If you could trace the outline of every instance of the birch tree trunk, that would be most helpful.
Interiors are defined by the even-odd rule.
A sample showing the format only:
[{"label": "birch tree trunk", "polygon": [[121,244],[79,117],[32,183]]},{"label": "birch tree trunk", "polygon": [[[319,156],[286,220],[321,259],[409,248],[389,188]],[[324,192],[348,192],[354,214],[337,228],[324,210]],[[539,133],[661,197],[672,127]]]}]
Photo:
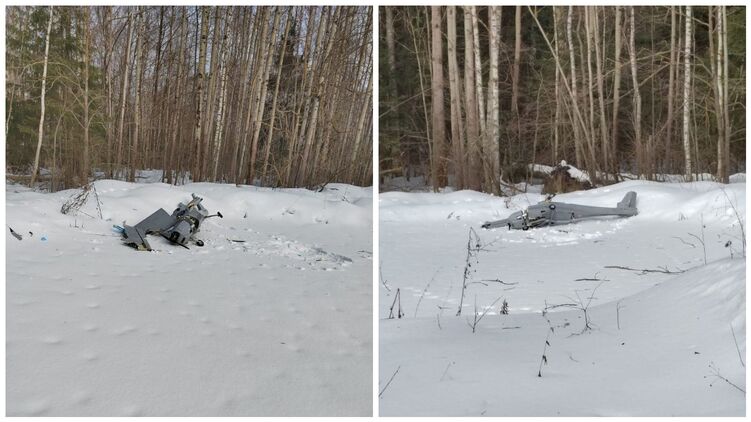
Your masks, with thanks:
[{"label": "birch tree trunk", "polygon": [[[576,75],[576,65],[572,32],[573,10],[573,6],[569,6],[568,11],[566,29],[567,40],[569,52],[571,80],[571,99],[574,109],[578,108],[577,78]],[[572,119],[572,125],[574,133],[574,141],[577,166],[582,166],[584,162],[582,147],[581,132],[580,128],[576,121]]]},{"label": "birch tree trunk", "polygon": [[[307,184],[309,166],[314,137],[318,128],[319,118],[318,117],[321,99],[324,95],[324,89],[326,78],[325,71],[326,63],[324,59],[330,52],[337,28],[338,22],[337,18],[341,9],[337,8],[334,12],[334,16],[327,20],[322,25],[318,36],[320,40],[327,39],[325,46],[319,43],[318,54],[319,64],[317,74],[316,94],[313,98],[313,106],[303,150],[303,155],[298,179],[300,184]],[[330,8],[326,16],[329,18],[332,10]],[[321,46],[325,50],[320,50]]]},{"label": "birch tree trunk", "polygon": [[476,90],[478,105],[478,117],[480,128],[480,135],[483,140],[485,140],[487,135],[486,129],[487,115],[482,74],[482,62],[480,45],[479,40],[479,25],[476,6],[471,6],[471,11],[473,38],[475,81]]},{"label": "birch tree trunk", "polygon": [[[665,160],[669,162],[669,152],[673,137],[674,107],[675,88],[676,56],[678,47],[676,44],[676,6],[670,6],[671,20],[670,51],[669,76],[667,106],[668,107],[666,125],[666,135],[664,148],[665,152]],[[670,168],[669,164],[666,168]]]},{"label": "birch tree trunk", "polygon": [[[725,90],[724,79],[724,72],[725,70],[723,60],[725,56],[724,31],[723,12],[724,6],[716,6],[716,17],[715,21],[716,25],[715,31],[717,35],[717,47],[715,53],[715,62],[712,66],[712,70],[715,87],[715,111],[717,123],[717,171],[716,175],[717,179],[723,183],[728,183],[729,176],[727,168],[729,156],[725,151],[727,134],[726,129],[726,125],[725,106],[727,94]],[[709,36],[710,40],[710,52],[712,45],[711,41],[714,36],[711,23],[712,19],[712,6],[710,6],[710,32]]]},{"label": "birch tree trunk", "polygon": [[520,59],[521,61],[521,16],[522,6],[517,5],[515,8],[515,39],[514,56],[512,72],[512,92],[511,107],[513,112],[516,125],[516,131],[515,142],[521,145],[521,123],[518,103],[519,93]]},{"label": "birch tree trunk", "polygon": [[477,93],[475,85],[475,80],[473,30],[471,7],[463,6],[464,26],[464,76],[466,125],[467,151],[467,160],[466,183],[468,188],[477,191],[481,190],[482,186],[482,167],[477,97]]},{"label": "birch tree trunk", "polygon": [[211,45],[210,67],[208,89],[205,116],[206,120],[202,135],[202,147],[201,180],[208,180],[210,177],[210,164],[212,159],[211,155],[213,151],[211,147],[212,135],[216,122],[213,117],[215,112],[214,110],[217,105],[217,96],[219,89],[219,66],[220,36],[222,32],[220,28],[220,13],[223,7],[230,7],[228,6],[217,6],[213,8],[214,14],[213,35]]},{"label": "birch tree trunk", "polygon": [[499,65],[500,35],[500,6],[489,6],[490,21],[489,36],[490,64],[488,114],[487,122],[488,130],[488,138],[486,142],[486,151],[485,158],[491,161],[491,185],[494,193],[500,196],[500,141],[499,88],[498,83],[499,73],[498,69]]},{"label": "birch tree trunk", "polygon": [[723,88],[724,98],[723,102],[724,130],[725,135],[723,140],[725,144],[724,149],[726,167],[723,179],[723,183],[729,183],[729,174],[728,167],[730,163],[730,145],[731,127],[729,109],[729,100],[728,81],[729,77],[728,70],[728,49],[727,26],[727,6],[721,6],[722,12],[722,19],[723,23],[722,27],[723,51]]},{"label": "birch tree trunk", "polygon": [[214,135],[214,160],[212,174],[212,180],[216,183],[219,166],[223,138],[222,138],[224,126],[227,77],[227,70],[226,59],[228,47],[227,42],[230,20],[232,15],[230,7],[227,7],[225,15],[225,32],[222,39],[220,65],[220,80],[219,101],[217,113],[217,124]]},{"label": "birch tree trunk", "polygon": [[461,98],[459,77],[459,69],[456,50],[456,6],[447,6],[447,45],[449,78],[450,98],[450,103],[452,143],[455,184],[458,189],[463,189],[465,184],[464,141],[464,132],[462,115],[461,110]]},{"label": "birch tree trunk", "polygon": [[89,106],[90,108],[89,89],[89,77],[90,55],[90,34],[89,7],[83,6],[83,36],[84,40],[83,57],[83,77],[84,81],[83,106],[83,131],[84,129],[83,140],[82,173],[82,183],[88,183],[88,179],[90,171],[90,155],[89,151],[90,145],[89,129],[90,125]]},{"label": "birch tree trunk", "polygon": [[592,36],[592,21],[591,17],[593,6],[584,6],[585,18],[586,57],[587,73],[587,88],[588,100],[587,105],[589,110],[589,114],[587,144],[588,148],[589,162],[594,166],[587,169],[592,173],[593,179],[597,179],[596,139],[595,123],[594,84],[594,77],[592,67],[592,51],[593,47]]},{"label": "birch tree trunk", "polygon": [[135,86],[134,121],[133,139],[129,151],[129,161],[131,169],[128,175],[128,181],[134,182],[137,169],[139,139],[141,118],[141,87],[142,77],[141,73],[142,63],[142,34],[140,10],[140,6],[136,6],[136,40],[135,63],[135,73],[136,77]]},{"label": "birch tree trunk", "polygon": [[613,94],[612,141],[612,153],[611,160],[613,172],[616,176],[620,171],[617,160],[618,144],[618,123],[620,96],[621,74],[621,64],[622,34],[621,23],[622,19],[620,6],[615,6],[615,22],[614,45],[614,71]]},{"label": "birch tree trunk", "polygon": [[172,174],[178,170],[175,157],[176,146],[178,139],[178,135],[180,132],[180,122],[182,114],[181,99],[183,98],[182,91],[184,75],[184,60],[182,55],[187,41],[187,12],[183,10],[181,18],[180,43],[177,50],[179,55],[178,56],[176,85],[173,96],[172,104],[175,111],[172,116],[170,139],[168,146],[168,152],[165,153],[166,158],[164,168],[167,175],[167,183],[171,184],[176,182],[176,175]]},{"label": "birch tree trunk", "polygon": [[355,172],[361,165],[357,160],[358,154],[363,136],[367,136],[363,131],[365,121],[369,111],[370,111],[370,105],[372,102],[372,83],[373,77],[368,75],[368,84],[367,91],[358,120],[354,145],[350,159],[349,166],[350,171],[347,179],[351,183],[355,183],[356,175],[355,177]]},{"label": "birch tree trunk", "polygon": [[111,26],[111,20],[112,10],[109,8],[104,8],[103,18],[105,47],[104,64],[105,90],[106,102],[105,111],[106,127],[105,131],[106,143],[106,161],[107,177],[112,178],[112,173],[113,169],[112,162],[114,127],[113,114],[114,110],[113,103],[113,96],[112,53],[114,41]]},{"label": "birch tree trunk", "polygon": [[43,65],[42,82],[40,104],[40,110],[41,108],[38,130],[38,139],[30,183],[30,187],[34,188],[39,167],[40,153],[43,139],[43,135],[45,111],[46,82],[48,66],[50,35],[53,17],[53,6],[49,6],[49,16],[47,28],[47,32],[45,38],[45,51]]},{"label": "birch tree trunk", "polygon": [[196,97],[197,105],[196,103],[195,125],[193,139],[195,150],[195,158],[192,177],[194,181],[200,181],[202,177],[201,168],[201,163],[203,159],[202,137],[203,129],[204,97],[205,71],[207,55],[208,31],[208,24],[209,12],[207,6],[201,6],[201,28],[200,43],[198,59]]},{"label": "birch tree trunk", "polygon": [[683,132],[684,164],[684,172],[688,181],[693,180],[691,149],[689,133],[690,117],[690,100],[691,78],[691,60],[692,38],[692,11],[691,6],[686,6],[685,32],[684,49],[684,72],[683,103]]},{"label": "birch tree trunk", "polygon": [[594,41],[596,61],[596,70],[597,88],[599,104],[600,130],[602,154],[602,168],[607,174],[610,169],[610,157],[608,137],[608,130],[606,118],[605,97],[603,75],[603,67],[601,53],[601,42],[598,13],[597,11],[598,7],[595,5],[593,14],[594,28]]},{"label": "birch tree trunk", "polygon": [[[559,158],[558,154],[560,141],[560,128],[559,126],[561,110],[560,81],[560,73],[557,68],[560,67],[560,63],[557,63],[555,73],[555,84],[554,88],[555,96],[555,110],[553,128],[554,132],[553,153],[553,164],[559,164]],[[559,54],[558,41],[558,28],[559,10],[556,6],[552,6],[553,10],[554,42],[554,54],[556,62],[558,61]]]},{"label": "birch tree trunk", "polygon": [[273,54],[268,54],[269,49],[274,47],[274,31],[278,29],[281,14],[279,10],[279,6],[277,6],[271,31],[272,36],[269,37],[269,46],[267,49],[267,57],[263,67],[261,70],[262,74],[261,84],[260,99],[256,110],[255,121],[256,122],[251,145],[251,151],[249,176],[252,182],[255,175],[259,137],[265,111],[265,105],[268,87],[268,78],[272,62]]},{"label": "birch tree trunk", "polygon": [[119,168],[122,164],[122,159],[124,143],[124,122],[127,103],[127,99],[129,95],[128,87],[129,81],[129,68],[131,51],[132,39],[134,28],[134,24],[132,15],[129,8],[128,17],[128,25],[129,27],[128,36],[126,40],[126,53],[124,57],[124,68],[122,78],[120,113],[118,128],[118,135],[116,161],[114,167],[119,170]]},{"label": "birch tree trunk", "polygon": [[273,138],[275,126],[274,125],[277,108],[277,104],[279,91],[279,87],[283,70],[285,56],[290,26],[290,21],[295,19],[288,16],[285,20],[285,27],[281,53],[280,55],[277,76],[275,83],[275,88],[272,103],[268,135],[264,151],[264,158],[261,179],[262,183],[266,182],[267,169],[270,155],[271,145],[273,142]]},{"label": "birch tree trunk", "polygon": [[432,67],[431,88],[431,105],[433,136],[433,157],[432,184],[435,191],[447,185],[445,143],[445,127],[443,85],[443,70],[442,37],[441,22],[442,18],[440,6],[431,6],[431,20],[430,20],[432,35],[431,58]]},{"label": "birch tree trunk", "polygon": [[641,100],[637,70],[637,63],[635,41],[635,16],[634,7],[630,5],[630,27],[629,50],[631,69],[633,96],[634,137],[635,139],[636,155],[638,174],[650,176],[646,170],[645,165],[645,154],[642,137],[641,128]]},{"label": "birch tree trunk", "polygon": [[[265,66],[270,46],[270,38],[272,35],[268,29],[268,10],[264,9],[262,15],[261,35],[258,42],[254,59],[253,72],[253,81],[251,85],[251,101],[249,109],[246,115],[245,124],[242,136],[241,149],[239,156],[239,164],[236,177],[236,183],[246,180],[244,177],[246,166],[246,159],[248,143],[248,134],[253,135],[256,122],[255,118],[258,108],[262,106],[261,96],[263,75],[265,71]],[[253,183],[252,175],[249,175],[249,183]],[[253,138],[251,135],[251,143]]]}]

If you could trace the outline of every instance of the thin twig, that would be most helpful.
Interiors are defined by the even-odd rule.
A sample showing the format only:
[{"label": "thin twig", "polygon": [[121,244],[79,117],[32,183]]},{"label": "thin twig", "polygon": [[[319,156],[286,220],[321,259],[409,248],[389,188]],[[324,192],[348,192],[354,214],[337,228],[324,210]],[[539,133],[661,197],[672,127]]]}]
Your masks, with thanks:
[{"label": "thin twig", "polygon": [[618,301],[616,306],[617,318],[617,327],[619,331],[620,329],[620,313],[621,305],[620,307],[621,301]]},{"label": "thin twig", "polygon": [[445,376],[447,373],[449,369],[454,362],[449,362],[442,375],[439,381],[443,381]]},{"label": "thin twig", "polygon": [[696,248],[696,245],[692,243],[686,241],[680,237],[676,236],[672,236],[670,237],[680,240],[683,244],[693,247],[691,248]]},{"label": "thin twig", "polygon": [[[744,389],[735,384],[725,377],[721,375],[718,368],[714,366],[713,362],[711,362],[709,366],[712,370],[713,372],[713,376],[724,381],[728,384],[732,386],[740,391],[745,394],[746,393]],[[710,383],[710,386],[712,386],[712,383]]]},{"label": "thin twig", "polygon": [[730,325],[731,333],[732,333],[735,344],[738,354],[742,367],[746,368],[745,367],[745,364],[743,360],[742,354],[739,348],[739,346],[731,323]]},{"label": "thin twig", "polygon": [[382,273],[382,271],[379,267],[379,276],[381,283],[386,289],[386,290],[390,292],[391,290],[384,279]]},{"label": "thin twig", "polygon": [[492,302],[490,306],[486,307],[482,314],[478,314],[477,309],[477,301],[475,295],[475,306],[474,319],[472,325],[467,320],[468,325],[472,328],[472,332],[475,333],[478,324],[501,298],[502,297],[498,297],[494,302]]},{"label": "thin twig", "polygon": [[400,319],[403,315],[402,308],[401,310],[400,294],[400,290],[398,287],[394,298],[394,300],[390,308],[390,312],[389,317],[388,319],[392,319],[394,318],[393,311],[394,307],[397,303],[398,301],[398,306],[397,317]]},{"label": "thin twig", "polygon": [[687,233],[691,236],[695,238],[701,243],[703,250],[704,265],[707,265],[707,261],[706,248],[704,232],[705,226],[703,222],[703,212],[701,215],[701,238],[691,233]]},{"label": "thin twig", "polygon": [[619,269],[631,271],[637,271],[642,274],[651,273],[677,274],[684,273],[686,270],[669,271],[666,267],[658,267],[658,269],[640,269],[632,268],[624,266],[610,265],[612,266],[606,266],[603,268],[614,269]]},{"label": "thin twig", "polygon": [[400,365],[393,374],[389,380],[383,388],[379,393],[379,399],[385,391],[393,380],[396,375],[399,371],[400,369]]},{"label": "thin twig", "polygon": [[743,221],[734,203],[730,199],[727,193],[724,188],[719,189],[722,191],[729,203],[735,214],[740,227],[742,238],[742,248],[743,256],[746,257],[746,240],[745,229]]},{"label": "thin twig", "polygon": [[542,377],[541,371],[543,364],[547,364],[547,357],[546,355],[547,347],[550,346],[549,339],[550,335],[552,331],[552,327],[551,326],[551,330],[547,333],[543,351],[540,362],[538,370],[538,377]]},{"label": "thin twig", "polygon": [[596,272],[592,278],[579,278],[574,280],[577,281],[611,281],[608,279],[602,279],[598,278],[599,272]]},{"label": "thin twig", "polygon": [[503,285],[513,285],[520,284],[517,282],[505,282],[499,279],[484,279],[481,281],[488,282],[492,282],[499,283]]},{"label": "thin twig", "polygon": [[421,302],[430,285],[435,278],[439,270],[436,270],[436,271],[431,279],[426,285],[421,294],[416,305],[414,316],[415,318],[417,317],[417,313]]}]

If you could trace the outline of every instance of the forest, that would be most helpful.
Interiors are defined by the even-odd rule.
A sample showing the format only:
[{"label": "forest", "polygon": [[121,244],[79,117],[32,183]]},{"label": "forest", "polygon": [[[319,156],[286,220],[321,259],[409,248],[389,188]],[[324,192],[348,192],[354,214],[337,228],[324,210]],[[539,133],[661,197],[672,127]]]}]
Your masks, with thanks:
[{"label": "forest", "polygon": [[134,181],[142,169],[163,169],[163,182],[206,181],[279,187],[311,187],[334,181],[370,186],[372,177],[372,7],[284,6],[252,7],[209,6],[45,7],[7,7],[6,12],[6,175],[15,179],[53,191],[84,185],[93,179],[110,178]]},{"label": "forest", "polygon": [[611,183],[626,177],[659,180],[661,175],[677,173],[689,181],[708,177],[727,183],[730,174],[745,171],[745,71],[745,7],[717,6],[700,7],[684,6],[560,6],[538,7],[516,6],[381,7],[379,15],[379,162],[381,184],[392,178],[422,177],[435,190],[448,186],[501,194],[502,187],[530,178],[530,164],[556,165],[563,160],[586,172],[594,183]]}]

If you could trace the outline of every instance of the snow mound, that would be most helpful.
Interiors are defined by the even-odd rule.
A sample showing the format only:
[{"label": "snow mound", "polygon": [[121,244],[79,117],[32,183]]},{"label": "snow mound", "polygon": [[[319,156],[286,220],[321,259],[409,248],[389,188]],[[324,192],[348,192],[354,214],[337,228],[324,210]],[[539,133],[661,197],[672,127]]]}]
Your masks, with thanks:
[{"label": "snow mound", "polygon": [[[7,224],[23,239],[19,241],[6,230],[6,327],[7,413],[13,416],[293,416],[371,415],[372,409],[372,190],[335,183],[318,192],[300,189],[273,189],[205,183],[176,186],[100,180],[79,213],[60,214],[61,205],[80,190],[44,194],[6,185]],[[161,207],[171,212],[178,202],[189,200],[192,192],[202,197],[209,213],[222,212],[224,218],[207,218],[198,233],[205,247],[178,248],[159,236],[148,236],[153,252],[140,252],[122,245],[121,235],[112,231],[114,224],[135,224]]]},{"label": "snow mound", "polygon": [[[713,182],[671,183],[628,181],[601,188],[558,195],[555,201],[613,207],[629,191],[637,192],[638,215],[630,218],[606,218],[525,231],[479,230],[480,222],[507,217],[511,212],[543,199],[542,195],[526,194],[503,198],[466,191],[444,194],[381,194],[380,317],[380,389],[393,379],[379,399],[381,416],[693,416],[744,415],[745,406],[745,369],[738,356],[745,356],[745,261],[743,244],[745,220],[745,182],[724,185]],[[402,319],[389,319],[392,303],[404,310]],[[589,303],[587,314],[591,329],[585,330],[585,316],[578,303]],[[469,235],[479,249],[467,259]],[[472,333],[474,314],[487,312]],[[509,314],[501,315],[499,303],[507,301]]]},{"label": "snow mound", "polygon": [[[578,309],[547,313],[547,317],[526,313],[485,317],[474,335],[464,319],[445,314],[440,320],[440,329],[436,322],[405,317],[401,320],[386,320],[381,323],[381,381],[382,387],[398,367],[399,372],[380,399],[381,415],[523,416],[742,416],[745,412],[745,394],[718,377],[722,377],[745,390],[745,369],[738,358],[745,355],[745,263],[741,260],[723,260],[684,273],[633,296],[592,307],[588,315],[593,329],[585,331],[583,315]],[[592,292],[591,288],[579,293],[586,299]],[[540,362],[543,347],[547,363]]]},{"label": "snow mound", "polygon": [[[568,167],[567,170],[568,174],[573,178],[581,182],[591,182],[589,175],[585,172],[562,160],[559,165],[562,166]],[[546,174],[550,174],[556,167],[546,165],[538,164],[529,164],[528,167],[531,171]]]},{"label": "snow mound", "polygon": [[[732,207],[740,210],[745,209],[745,184],[741,183],[726,185],[714,182],[696,182],[680,184],[672,184],[644,181],[627,181],[599,188],[556,195],[552,200],[592,206],[614,207],[630,191],[637,192],[637,206],[640,214],[633,219],[648,220],[674,221],[703,215],[707,218],[717,217],[732,221],[736,220]],[[525,193],[503,198],[472,191],[461,191],[446,194],[389,192],[380,194],[380,216],[383,221],[410,221],[428,223],[443,221],[454,221],[478,226],[487,221],[506,218],[512,213],[543,200],[547,197],[538,193]]]}]

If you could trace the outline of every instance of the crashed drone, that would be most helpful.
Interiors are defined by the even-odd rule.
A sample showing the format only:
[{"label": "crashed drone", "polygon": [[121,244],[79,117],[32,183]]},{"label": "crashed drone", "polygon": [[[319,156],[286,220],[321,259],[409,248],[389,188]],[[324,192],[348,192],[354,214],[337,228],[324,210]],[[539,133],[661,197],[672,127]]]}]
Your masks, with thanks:
[{"label": "crashed drone", "polygon": [[530,206],[526,210],[514,212],[506,219],[483,223],[482,228],[489,229],[507,226],[510,229],[516,229],[527,230],[531,228],[572,223],[584,219],[607,216],[614,216],[627,217],[637,215],[638,211],[636,207],[636,193],[631,191],[619,202],[615,208],[601,207],[571,204],[546,200]]},{"label": "crashed drone", "polygon": [[198,246],[203,246],[205,242],[194,237],[204,219],[217,216],[223,218],[220,212],[213,215],[208,215],[208,211],[201,205],[202,198],[192,194],[192,199],[186,204],[180,203],[171,215],[161,208],[134,226],[129,226],[124,224],[122,228],[118,227],[123,235],[125,244],[140,250],[152,250],[146,238],[147,234],[157,234],[162,236],[172,243],[187,248],[190,240]]}]

